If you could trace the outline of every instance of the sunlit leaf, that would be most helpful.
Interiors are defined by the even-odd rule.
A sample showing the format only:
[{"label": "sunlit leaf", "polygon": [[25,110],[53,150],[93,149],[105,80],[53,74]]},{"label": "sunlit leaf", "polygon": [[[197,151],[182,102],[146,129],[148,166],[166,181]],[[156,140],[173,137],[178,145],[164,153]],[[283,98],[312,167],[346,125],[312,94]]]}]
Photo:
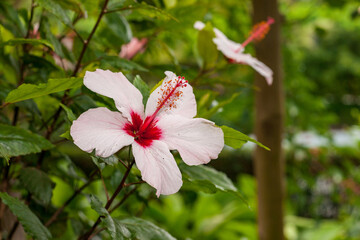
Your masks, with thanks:
[{"label": "sunlit leaf", "polygon": [[241,148],[243,145],[244,144],[249,141],[254,143],[263,148],[269,151],[270,151],[270,149],[264,145],[259,142],[240,132],[232,128],[225,126],[221,126],[222,131],[223,129],[225,144],[236,149]]},{"label": "sunlit leaf", "polygon": [[74,88],[82,86],[82,78],[61,78],[59,79],[51,79],[46,83],[41,84],[37,85],[29,84],[22,84],[16,89],[10,92],[6,98],[5,101],[9,103],[13,103],[42,96],[57,92],[60,92],[65,90]]},{"label": "sunlit leaf", "polygon": [[12,39],[2,43],[0,43],[0,47],[7,46],[5,45],[14,46],[24,44],[30,44],[35,46],[38,45],[43,45],[48,47],[54,50],[54,46],[48,41],[43,39],[32,39],[18,38],[14,38]]},{"label": "sunlit leaf", "polygon": [[2,198],[2,202],[8,206],[13,214],[17,216],[19,221],[24,228],[25,231],[31,236],[36,239],[43,240],[50,239],[52,238],[51,234],[48,230],[41,222],[35,214],[23,203],[19,200],[15,198],[10,196],[6,193],[1,192],[0,195],[1,200]]}]

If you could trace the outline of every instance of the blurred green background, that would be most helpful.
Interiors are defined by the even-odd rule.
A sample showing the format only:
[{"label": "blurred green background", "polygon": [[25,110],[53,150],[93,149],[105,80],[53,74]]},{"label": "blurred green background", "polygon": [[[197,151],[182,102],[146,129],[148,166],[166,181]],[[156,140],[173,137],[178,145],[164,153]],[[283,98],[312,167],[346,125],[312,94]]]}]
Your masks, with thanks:
[{"label": "blurred green background", "polygon": [[[286,101],[286,124],[283,144],[286,158],[286,204],[284,233],[287,239],[360,239],[360,106],[360,3],[356,0],[281,0],[279,6],[282,17],[282,50],[284,62],[284,77]],[[129,79],[133,79],[137,74],[152,87],[163,77],[164,70],[171,70],[186,77],[194,87],[198,105],[198,116],[209,118],[219,125],[225,124],[249,135],[253,132],[254,112],[254,93],[259,90],[253,86],[254,71],[250,66],[230,64],[218,52],[215,65],[205,71],[201,70],[202,61],[199,56],[198,31],[193,28],[194,22],[198,20],[211,23],[236,42],[244,42],[251,30],[251,1],[225,0],[220,1],[204,0],[154,0],[138,1],[157,8],[130,8],[131,1],[118,1],[109,2],[109,9],[122,9],[105,15],[85,55],[83,62],[85,66],[80,75],[86,71],[101,68],[125,72]],[[257,239],[256,218],[256,183],[254,178],[252,156],[255,145],[247,143],[240,149],[225,148],[218,159],[210,163],[217,169],[223,171],[235,182],[246,202],[233,195],[219,192],[214,194],[205,193],[184,188],[177,194],[157,199],[148,185],[143,185],[115,215],[133,214],[152,221],[179,239]],[[77,21],[59,20],[61,13],[35,9],[34,21],[40,28],[35,34],[52,41],[57,55],[64,59],[63,64],[57,64],[51,54],[41,56],[41,52],[23,56],[23,60],[31,65],[26,76],[25,82],[38,84],[52,77],[65,77],[71,71],[72,65],[80,54],[81,44],[72,27],[84,38],[90,33],[99,12],[102,1],[95,0],[89,1],[66,0],[58,2],[71,20],[79,16]],[[63,142],[59,136],[68,128],[68,122],[58,129],[51,141],[60,141],[58,154],[52,153],[52,163],[48,163],[48,170],[52,175],[51,180],[56,183],[51,202],[58,208],[71,194],[73,188],[92,167],[90,159],[69,142]],[[31,1],[14,0],[0,2],[0,34],[2,42],[23,34],[26,15]],[[83,195],[75,200],[69,207],[74,210],[69,220],[52,226],[53,235],[58,239],[70,239],[84,228],[84,218],[96,219],[96,215]],[[32,124],[48,118],[58,106],[59,94],[20,103],[16,105],[29,111],[21,116],[21,126],[32,128]],[[16,86],[18,66],[15,61],[20,55],[15,48],[7,48],[1,52],[0,66],[1,100]],[[83,87],[82,91],[73,89],[73,101],[71,108],[76,116],[97,104],[114,108],[112,101],[97,96]],[[133,37],[149,39],[146,48],[129,61],[119,60],[118,55],[123,44],[128,43]],[[111,168],[107,166],[102,173],[110,187],[115,188],[122,173],[118,168]],[[104,196],[101,181],[97,180],[85,192]],[[8,114],[6,108],[1,114],[1,123],[9,123]],[[246,51],[254,54],[253,44]],[[71,52],[65,44],[73,44]]]}]

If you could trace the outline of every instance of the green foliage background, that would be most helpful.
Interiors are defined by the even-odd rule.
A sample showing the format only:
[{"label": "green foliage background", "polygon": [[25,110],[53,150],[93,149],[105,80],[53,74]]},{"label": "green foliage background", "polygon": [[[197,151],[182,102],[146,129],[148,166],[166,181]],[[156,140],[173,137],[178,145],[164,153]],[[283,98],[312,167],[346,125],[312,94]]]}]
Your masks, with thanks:
[{"label": "green foliage background", "polygon": [[[0,118],[1,190],[0,197],[18,219],[29,236],[41,239],[73,239],[84,234],[100,216],[104,216],[99,237],[106,239],[174,239],[256,239],[256,186],[253,175],[251,156],[252,148],[248,144],[237,150],[250,139],[238,132],[233,132],[229,127],[250,135],[253,129],[253,93],[259,90],[253,87],[253,71],[249,66],[230,64],[216,49],[211,40],[212,35],[211,26],[217,27],[234,41],[243,42],[251,29],[251,2],[232,0],[217,1],[205,0],[110,0],[103,16],[83,55],[81,51],[95,25],[105,1],[99,0],[90,1],[72,0],[35,0],[32,14],[32,1],[24,0],[0,1]],[[287,162],[287,195],[285,225],[285,234],[288,239],[356,239],[360,238],[359,211],[360,180],[359,175],[359,137],[354,140],[351,146],[336,145],[331,137],[333,129],[340,129],[359,136],[360,111],[360,45],[360,17],[358,1],[316,0],[281,0],[279,7],[282,14],[286,109],[286,132],[284,144]],[[85,71],[92,71],[98,68],[122,71],[147,97],[151,88],[164,77],[164,70],[171,70],[186,77],[194,87],[198,105],[198,116],[211,119],[233,136],[237,136],[237,141],[226,141],[226,146],[218,160],[212,161],[212,167],[192,168],[179,163],[185,184],[178,194],[157,199],[152,188],[145,184],[128,186],[117,199],[117,203],[130,196],[122,205],[111,213],[103,207],[107,199],[103,184],[111,194],[119,184],[126,170],[118,161],[127,158],[127,149],[107,159],[98,158],[83,152],[73,145],[69,133],[71,122],[90,107],[105,106],[116,111],[113,101],[89,91],[81,84]],[[130,60],[118,57],[122,47],[134,37],[149,39],[145,49]],[[329,141],[323,145],[310,144],[306,146],[294,141],[300,131],[310,131],[326,137]],[[75,194],[76,196],[51,224],[47,224],[59,208]],[[212,23],[199,33],[192,25],[198,20]],[[140,181],[140,172],[134,168],[129,177],[129,182]],[[4,229],[2,237],[7,237],[11,232]],[[250,45],[245,51],[254,53]]]}]

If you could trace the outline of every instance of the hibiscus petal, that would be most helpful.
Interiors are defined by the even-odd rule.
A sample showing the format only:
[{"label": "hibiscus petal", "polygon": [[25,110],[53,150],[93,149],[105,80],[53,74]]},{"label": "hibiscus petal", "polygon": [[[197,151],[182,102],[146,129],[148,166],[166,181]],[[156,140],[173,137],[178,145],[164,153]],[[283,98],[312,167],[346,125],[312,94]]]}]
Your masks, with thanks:
[{"label": "hibiscus petal", "polygon": [[[231,40],[227,38],[225,34],[220,31],[219,29],[215,28],[213,28],[215,35],[217,37],[213,38],[213,42],[217,45],[218,49],[218,50],[223,51],[223,50],[228,51],[226,50],[233,51],[243,51],[243,49],[242,45]],[[200,21],[196,21],[194,25],[194,28],[198,30],[202,30],[205,26],[205,24],[204,23]]]},{"label": "hibiscus petal", "polygon": [[229,50],[233,52],[242,52],[244,49],[241,44],[233,41],[227,38],[219,29],[215,28],[214,27],[214,31],[216,38],[213,38],[213,42],[217,45],[218,49],[218,50],[222,51],[225,50]]},{"label": "hibiscus petal", "polygon": [[132,85],[124,75],[120,72],[116,73],[106,70],[97,69],[95,72],[91,72],[87,71],[84,77],[84,85],[91,90],[102,95],[109,97],[114,99],[117,109],[131,122],[131,112],[136,112],[139,116],[143,117],[144,107],[142,101],[142,95],[139,90]]},{"label": "hibiscus petal", "polygon": [[215,126],[213,122],[200,118],[190,119],[179,116],[172,116],[165,116],[159,119],[157,126],[162,130],[162,136],[161,140],[167,144],[171,150],[177,149],[184,162],[189,165],[207,164],[211,159],[216,159],[224,146],[224,135],[221,129]]},{"label": "hibiscus petal", "polygon": [[239,63],[244,63],[249,65],[250,66],[266,79],[268,85],[271,85],[273,80],[273,71],[267,66],[263,63],[257,59],[253,57],[249,54],[245,54],[239,53],[234,60]]},{"label": "hibiscus petal", "polygon": [[124,124],[128,122],[119,112],[114,112],[102,107],[89,110],[80,115],[78,119],[74,121],[71,127],[70,132],[75,144],[84,151],[91,152],[95,149],[95,155],[103,157],[107,157],[115,153],[125,146],[130,145],[134,141],[133,137],[129,135],[123,130]]},{"label": "hibiscus petal", "polygon": [[145,148],[135,142],[132,144],[133,148],[133,154],[135,158],[136,164],[139,170],[141,171],[142,179],[157,190],[156,194],[159,198],[160,194],[167,195],[175,193],[179,190],[182,185],[182,179],[180,171],[177,165],[173,156],[170,152],[168,146],[164,143],[155,139],[150,146]]},{"label": "hibiscus petal", "polygon": [[[183,93],[181,97],[175,101],[176,108],[172,108],[170,109],[165,106],[158,112],[158,116],[165,114],[172,114],[181,115],[185,117],[192,118],[196,115],[196,102],[192,87],[188,84],[180,89]],[[161,86],[160,86],[152,92],[147,102],[146,107],[145,115],[148,116],[152,115],[156,110],[158,106],[158,102],[163,96],[164,92],[167,88],[164,84],[169,84],[166,86],[176,86],[177,76],[173,72],[165,71],[166,77],[163,82]]]}]

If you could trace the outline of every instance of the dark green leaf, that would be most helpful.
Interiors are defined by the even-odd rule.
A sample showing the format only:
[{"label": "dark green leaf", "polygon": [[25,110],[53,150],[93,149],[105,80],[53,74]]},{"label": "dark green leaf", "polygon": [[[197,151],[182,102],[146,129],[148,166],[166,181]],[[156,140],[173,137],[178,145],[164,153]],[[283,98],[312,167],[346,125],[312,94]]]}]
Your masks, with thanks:
[{"label": "dark green leaf", "polygon": [[259,142],[240,132],[232,128],[225,126],[221,126],[222,131],[223,129],[225,144],[236,149],[241,148],[243,144],[244,144],[248,141],[255,143],[259,146],[269,151],[270,151],[270,149]]},{"label": "dark green leaf", "polygon": [[237,189],[232,182],[225,174],[214,169],[213,168],[201,165],[197,166],[189,166],[183,163],[182,162],[179,166],[182,172],[186,177],[187,180],[191,182],[198,181],[203,181],[201,182],[207,181],[215,186],[216,189],[222,191],[233,191],[237,192],[238,190]]},{"label": "dark green leaf", "polygon": [[213,42],[212,40],[215,36],[211,26],[210,25],[206,25],[206,27],[200,31],[199,30],[197,45],[198,52],[201,59],[202,67],[204,69],[210,69],[214,67],[216,63],[218,55],[218,51],[216,46]]},{"label": "dark green leaf", "polygon": [[[9,4],[5,1],[1,1],[0,4],[0,15],[4,17],[3,18],[4,20],[0,21],[0,22],[3,26],[14,34],[14,36],[19,37],[24,36],[26,33],[26,29],[25,24],[21,20],[18,13],[14,7],[14,4]],[[9,20],[7,21],[3,21],[5,20]]]},{"label": "dark green leaf", "polygon": [[143,97],[143,101],[144,105],[145,105],[150,95],[150,90],[147,84],[143,81],[139,75],[136,75],[134,81],[133,80],[133,85],[140,91]]},{"label": "dark green leaf", "polygon": [[54,50],[54,48],[52,44],[46,40],[42,39],[29,39],[19,38],[16,38],[9,40],[0,44],[0,48],[1,47],[8,45],[12,46],[24,44],[30,44],[35,46],[38,45],[43,45],[48,47]]},{"label": "dark green leaf", "polygon": [[27,167],[29,168],[24,168],[20,171],[20,175],[19,178],[23,186],[41,202],[45,204],[45,205],[49,204],[52,196],[52,191],[53,183],[46,173],[45,173],[38,169],[31,167]]},{"label": "dark green leaf", "polygon": [[121,58],[118,56],[106,56],[102,58],[100,62],[100,68],[113,68],[132,71],[133,70],[135,70],[147,72],[149,70],[132,61]]},{"label": "dark green leaf", "polygon": [[62,78],[58,79],[51,79],[46,83],[41,84],[37,85],[29,84],[22,84],[16,89],[10,92],[6,98],[5,101],[9,103],[13,103],[42,96],[57,92],[63,91],[69,89],[79,87],[82,85],[82,78]]},{"label": "dark green leaf", "polygon": [[68,118],[70,122],[72,122],[77,118],[74,114],[72,110],[68,107],[61,103],[60,104],[60,105],[65,111]]},{"label": "dark green leaf", "polygon": [[62,6],[55,1],[53,0],[36,0],[36,1],[39,5],[57,17],[61,21],[66,25],[70,27],[71,28],[73,28],[71,19],[70,18],[66,10],[62,8]]},{"label": "dark green leaf", "polygon": [[119,222],[123,224],[131,233],[131,239],[151,240],[155,240],[159,239],[164,240],[174,240],[176,239],[163,229],[160,228],[154,224],[148,221],[139,218],[131,217],[132,218],[128,218],[120,220]]},{"label": "dark green leaf", "polygon": [[230,179],[223,173],[213,168],[201,165],[197,166],[189,166],[183,163],[180,163],[179,166],[180,169],[183,174],[183,178],[184,182],[183,188],[188,190],[201,191],[208,193],[215,193],[219,191],[223,192],[230,193],[238,197],[247,205],[249,205],[242,195],[238,190]]},{"label": "dark green leaf", "polygon": [[9,207],[13,214],[17,216],[19,221],[22,225],[23,226],[25,231],[31,236],[36,239],[44,240],[52,238],[51,234],[48,230],[41,222],[35,214],[23,203],[19,200],[15,198],[10,196],[6,193],[0,193],[0,199],[1,197],[3,203],[7,205]]},{"label": "dark green leaf", "polygon": [[[113,13],[106,14],[104,19],[107,24],[106,23],[106,28],[108,32],[118,39],[123,43],[129,43],[132,38],[132,32],[128,22],[127,22],[126,18],[121,15],[121,14],[115,12]],[[118,41],[116,41],[116,44],[118,44]],[[110,40],[113,41],[113,39]]]},{"label": "dark green leaf", "polygon": [[121,223],[116,223],[105,208],[103,207],[103,203],[95,196],[94,195],[90,195],[90,200],[91,208],[95,210],[100,216],[103,216],[102,221],[103,226],[105,227],[113,239],[123,239],[123,236],[128,237],[129,235],[127,230],[126,227],[121,225]]},{"label": "dark green leaf", "polygon": [[62,58],[64,58],[64,53],[60,42],[51,31],[51,30],[48,18],[47,17],[43,17],[41,23],[42,29],[44,32],[45,38],[49,40],[50,43],[54,46],[54,50],[56,54],[60,56]]},{"label": "dark green leaf", "polygon": [[92,153],[91,156],[91,157],[94,163],[101,169],[103,169],[105,166],[105,164],[113,166],[117,165],[119,163],[119,159],[114,155],[112,155],[109,157],[105,158],[93,155]]},{"label": "dark green leaf", "polygon": [[118,11],[131,10],[130,19],[136,19],[140,21],[143,19],[152,19],[157,18],[163,20],[174,20],[178,22],[180,21],[167,12],[161,9],[143,2],[139,3],[137,3],[134,1],[119,1],[121,2],[112,1],[109,5],[109,11],[112,12]]},{"label": "dark green leaf", "polygon": [[24,129],[12,126],[0,124],[0,156],[8,160],[10,157],[15,156],[24,155],[32,153],[35,153],[52,148],[53,146],[49,141],[42,137],[38,135],[32,133]]}]

